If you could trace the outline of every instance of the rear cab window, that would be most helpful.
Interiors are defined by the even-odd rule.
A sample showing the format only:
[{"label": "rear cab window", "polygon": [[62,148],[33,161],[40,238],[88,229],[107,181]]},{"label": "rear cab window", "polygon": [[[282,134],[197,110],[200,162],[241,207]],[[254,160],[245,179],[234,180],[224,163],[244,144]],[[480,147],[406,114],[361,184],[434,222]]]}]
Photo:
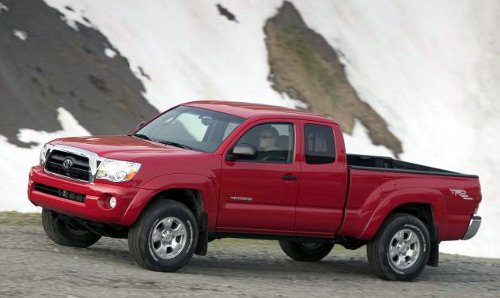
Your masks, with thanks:
[{"label": "rear cab window", "polygon": [[332,127],[326,125],[312,124],[304,124],[304,132],[305,160],[307,164],[324,164],[333,163],[335,160],[335,144],[333,131]]}]

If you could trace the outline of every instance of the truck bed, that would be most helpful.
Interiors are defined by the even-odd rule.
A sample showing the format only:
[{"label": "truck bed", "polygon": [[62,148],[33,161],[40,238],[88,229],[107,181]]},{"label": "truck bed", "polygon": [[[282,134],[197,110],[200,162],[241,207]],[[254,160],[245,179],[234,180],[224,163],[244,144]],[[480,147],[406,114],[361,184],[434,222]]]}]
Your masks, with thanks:
[{"label": "truck bed", "polygon": [[389,157],[352,154],[347,154],[347,165],[352,168],[363,170],[383,171],[394,172],[402,172],[420,174],[450,176],[473,178],[477,178],[479,176],[460,173],[426,166],[397,160]]}]

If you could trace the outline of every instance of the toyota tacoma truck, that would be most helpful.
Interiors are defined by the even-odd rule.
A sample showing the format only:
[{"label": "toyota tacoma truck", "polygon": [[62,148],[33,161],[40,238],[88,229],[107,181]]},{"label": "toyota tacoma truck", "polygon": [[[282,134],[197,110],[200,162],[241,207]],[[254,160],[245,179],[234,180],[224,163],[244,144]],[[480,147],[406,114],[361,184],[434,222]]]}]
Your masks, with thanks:
[{"label": "toyota tacoma truck", "polygon": [[48,238],[61,245],[88,248],[103,236],[128,239],[129,251],[138,264],[150,270],[172,272],[186,265],[194,254],[206,255],[209,241],[227,237],[277,239],[283,252],[294,260],[309,262],[319,261],[329,254],[335,243],[351,250],[367,245],[367,259],[375,274],[387,280],[412,280],[420,274],[426,265],[438,266],[439,242],[448,240],[469,239],[478,231],[482,218],[476,215],[482,197],[478,177],[405,162],[386,157],[346,154],[341,127],[335,120],[303,111],[265,105],[219,101],[196,101],[177,106],[140,125],[131,135],[75,137],[56,139],[44,145],[40,154],[40,163],[32,168],[29,175],[28,196],[33,205],[42,207],[42,223]]}]

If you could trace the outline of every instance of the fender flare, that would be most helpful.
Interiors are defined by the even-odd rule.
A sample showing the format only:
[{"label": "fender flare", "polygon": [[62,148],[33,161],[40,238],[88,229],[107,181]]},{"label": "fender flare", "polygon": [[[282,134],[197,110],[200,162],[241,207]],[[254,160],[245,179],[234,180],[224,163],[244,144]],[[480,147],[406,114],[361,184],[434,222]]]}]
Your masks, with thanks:
[{"label": "fender flare", "polygon": [[356,238],[364,240],[369,240],[374,237],[385,220],[396,208],[405,204],[416,203],[416,204],[420,203],[430,205],[434,222],[439,228],[438,230],[439,234],[438,236],[441,240],[446,234],[447,228],[446,209],[446,202],[442,193],[435,189],[421,188],[406,188],[404,189],[395,191],[390,193],[384,197],[382,199],[373,212],[369,220],[365,225],[364,229]]},{"label": "fender flare", "polygon": [[[216,183],[208,177],[192,174],[168,174],[164,175],[158,176],[150,180],[143,185],[137,195],[133,198],[118,225],[130,226],[133,225],[149,202],[159,193],[172,189],[191,189],[199,191],[202,195],[204,210],[207,214],[217,214],[217,200],[214,199],[217,195]],[[208,227],[214,227],[216,222],[216,217],[208,217]]]}]

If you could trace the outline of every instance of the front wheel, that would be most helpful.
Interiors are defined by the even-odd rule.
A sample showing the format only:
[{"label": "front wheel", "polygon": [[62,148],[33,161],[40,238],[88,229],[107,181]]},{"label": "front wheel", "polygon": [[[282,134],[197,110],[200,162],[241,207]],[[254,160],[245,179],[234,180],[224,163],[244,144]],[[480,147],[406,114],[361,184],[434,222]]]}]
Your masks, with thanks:
[{"label": "front wheel", "polygon": [[426,265],[430,254],[430,237],[427,228],[419,219],[412,215],[399,213],[391,215],[384,223],[381,227],[376,237],[367,245],[367,251],[368,261],[371,267],[378,276],[387,280],[394,280],[409,281],[415,279],[422,271]]},{"label": "front wheel", "polygon": [[318,261],[322,259],[328,255],[332,249],[334,245],[330,243],[316,242],[301,242],[281,240],[279,242],[281,248],[288,256],[297,261],[312,262]]},{"label": "front wheel", "polygon": [[129,231],[128,243],[130,251],[137,263],[147,269],[155,271],[173,272],[184,266],[191,258],[195,250],[198,237],[198,231],[196,219],[192,213],[185,205],[173,200],[159,200],[154,202],[146,208],[138,221]]},{"label": "front wheel", "polygon": [[75,225],[70,218],[59,218],[55,212],[44,209],[42,211],[42,225],[47,236],[53,241],[61,245],[67,246],[87,248],[97,242],[102,237],[80,226]]}]

